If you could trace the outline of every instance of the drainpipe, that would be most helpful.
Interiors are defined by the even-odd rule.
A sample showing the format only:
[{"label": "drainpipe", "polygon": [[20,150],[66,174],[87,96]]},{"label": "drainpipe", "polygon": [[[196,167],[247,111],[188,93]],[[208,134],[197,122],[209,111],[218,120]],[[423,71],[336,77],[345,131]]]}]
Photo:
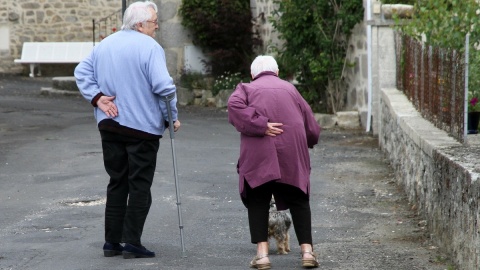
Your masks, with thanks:
[{"label": "drainpipe", "polygon": [[369,132],[371,129],[372,107],[372,43],[372,28],[371,21],[372,17],[371,10],[371,0],[367,0],[367,67],[368,79],[367,83],[368,91],[368,110],[367,117],[366,132]]}]

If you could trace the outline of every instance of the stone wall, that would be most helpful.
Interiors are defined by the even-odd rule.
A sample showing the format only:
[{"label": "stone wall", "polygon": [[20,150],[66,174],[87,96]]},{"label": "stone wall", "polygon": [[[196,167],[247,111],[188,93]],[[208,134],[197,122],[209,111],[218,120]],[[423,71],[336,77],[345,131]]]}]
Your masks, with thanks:
[{"label": "stone wall", "polygon": [[158,19],[159,17],[159,31],[156,37],[159,43],[165,50],[167,62],[167,67],[172,77],[178,79],[185,65],[184,53],[186,45],[193,45],[188,31],[181,25],[181,18],[178,13],[182,0],[156,0],[159,10]]},{"label": "stone wall", "polygon": [[445,132],[436,128],[429,122],[422,118],[403,93],[395,89],[383,89],[380,96],[381,114],[380,120],[379,142],[382,149],[386,154],[396,174],[395,179],[404,189],[408,196],[411,203],[426,220],[429,233],[434,243],[447,253],[460,269],[480,269],[480,242],[479,227],[480,217],[478,201],[480,197],[480,184],[478,160],[480,153],[480,144],[465,146],[456,141]]},{"label": "stone wall", "polygon": [[[381,87],[392,87],[396,85],[396,78],[395,45],[392,27],[395,22],[391,19],[386,19],[384,15],[381,11],[381,3],[377,1],[372,0],[371,8],[372,10],[372,16],[371,20],[367,20],[366,13],[363,22],[356,25],[348,42],[347,59],[348,67],[345,68],[344,80],[347,84],[347,94],[346,111],[358,111],[360,116],[361,124],[363,127],[367,127],[368,117],[368,102],[369,98],[368,71],[368,46],[369,41],[367,37],[368,28],[371,27],[371,65],[372,75],[371,88],[370,129],[374,134],[378,134],[379,112],[379,95]],[[367,10],[366,0],[363,0],[365,11]]]},{"label": "stone wall", "polygon": [[273,52],[275,47],[281,47],[283,43],[278,36],[278,32],[276,32],[272,24],[268,19],[269,17],[273,15],[274,10],[277,8],[277,4],[272,0],[250,0],[251,5],[254,27],[253,31],[262,39],[263,45],[258,51],[259,54],[270,54]]},{"label": "stone wall", "polygon": [[22,46],[24,42],[33,42],[92,41],[92,20],[104,17],[120,9],[122,1],[114,0],[19,0],[15,1],[9,0],[0,0],[0,27],[7,35],[0,37],[6,45],[0,49],[0,72],[11,73],[21,72],[23,69],[22,65],[14,64],[13,60],[20,57]]},{"label": "stone wall", "polygon": [[[347,67],[345,68],[344,79],[347,84],[347,98],[345,110],[348,111],[357,111],[366,115],[367,107],[368,103],[367,86],[368,73],[367,48],[366,23],[361,23],[356,25],[352,31],[352,35],[348,42],[346,55]],[[365,127],[366,116],[364,116],[362,122]]]},{"label": "stone wall", "polygon": [[[14,59],[20,58],[23,42],[58,42],[81,41],[93,41],[93,19],[97,21],[115,13],[117,19],[106,27],[111,28],[121,29],[121,9],[122,1],[116,0],[0,0],[0,73],[21,73],[25,67],[14,63]],[[183,54],[185,45],[191,44],[187,31],[181,26],[181,21],[178,15],[178,10],[181,0],[155,0],[159,10],[158,14],[159,20],[159,31],[156,38],[165,49],[168,68],[174,78],[179,73],[183,66],[184,61]],[[103,30],[106,24],[102,24],[100,29],[96,28],[96,41],[100,41],[99,36],[105,34]],[[42,73],[49,75],[45,70],[42,65]],[[43,65],[57,67],[60,65]]]}]

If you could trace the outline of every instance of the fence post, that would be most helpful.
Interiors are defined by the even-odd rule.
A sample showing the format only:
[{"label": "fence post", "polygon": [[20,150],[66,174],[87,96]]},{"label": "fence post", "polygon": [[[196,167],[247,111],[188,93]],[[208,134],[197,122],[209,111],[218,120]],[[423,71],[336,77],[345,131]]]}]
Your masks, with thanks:
[{"label": "fence post", "polygon": [[463,130],[464,142],[466,144],[468,144],[467,138],[468,122],[468,91],[469,71],[469,43],[470,35],[468,32],[465,39],[465,81],[464,102],[464,126]]},{"label": "fence post", "polygon": [[93,28],[92,34],[93,42],[93,46],[95,46],[95,19],[92,19],[92,30]]}]

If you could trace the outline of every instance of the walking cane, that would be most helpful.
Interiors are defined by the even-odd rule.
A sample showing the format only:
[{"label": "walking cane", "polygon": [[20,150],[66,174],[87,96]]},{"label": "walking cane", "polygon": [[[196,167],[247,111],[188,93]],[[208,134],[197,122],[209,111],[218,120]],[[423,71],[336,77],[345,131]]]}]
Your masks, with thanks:
[{"label": "walking cane", "polygon": [[176,93],[174,93],[162,98],[166,103],[168,115],[169,125],[169,130],[170,134],[172,151],[172,155],[174,171],[174,176],[176,192],[178,216],[181,242],[182,250],[182,257],[187,257],[184,243],[183,228],[183,224],[181,212],[181,207],[179,187],[177,176],[177,167],[175,150],[174,139],[174,126],[173,121],[170,101],[174,99]]}]

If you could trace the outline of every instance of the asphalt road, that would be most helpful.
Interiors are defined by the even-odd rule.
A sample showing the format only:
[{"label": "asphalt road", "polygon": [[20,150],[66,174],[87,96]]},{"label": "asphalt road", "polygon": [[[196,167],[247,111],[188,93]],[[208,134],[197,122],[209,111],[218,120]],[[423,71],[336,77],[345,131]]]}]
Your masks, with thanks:
[{"label": "asphalt road", "polygon": [[[157,169],[152,189],[153,203],[143,233],[143,244],[158,254],[155,258],[126,260],[119,256],[111,258],[103,257],[103,219],[107,176],[103,168],[100,139],[89,103],[82,98],[70,96],[40,96],[40,86],[50,86],[50,78],[34,78],[0,75],[0,269],[211,269],[248,269],[248,263],[255,254],[255,246],[250,243],[246,210],[240,200],[235,166],[239,150],[239,135],[227,121],[227,113],[224,109],[180,107],[181,130],[176,134],[175,143],[178,165],[186,250],[186,258],[182,257],[169,135],[161,140]],[[424,221],[413,212],[400,188],[396,186],[392,170],[385,161],[375,137],[360,130],[352,131],[334,129],[323,131],[318,145],[311,151],[312,171],[312,188],[311,201],[315,250],[320,254],[321,269],[409,269],[453,269],[439,250],[430,243]],[[285,255],[276,255],[272,241],[270,258],[274,269],[301,269],[299,249],[292,229],[291,234],[292,253]]]}]

